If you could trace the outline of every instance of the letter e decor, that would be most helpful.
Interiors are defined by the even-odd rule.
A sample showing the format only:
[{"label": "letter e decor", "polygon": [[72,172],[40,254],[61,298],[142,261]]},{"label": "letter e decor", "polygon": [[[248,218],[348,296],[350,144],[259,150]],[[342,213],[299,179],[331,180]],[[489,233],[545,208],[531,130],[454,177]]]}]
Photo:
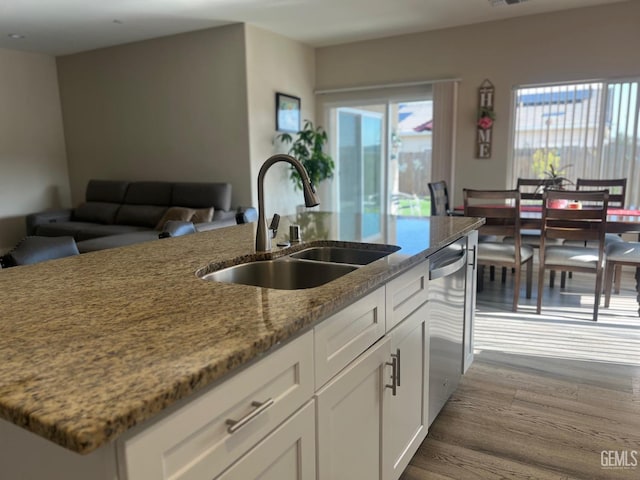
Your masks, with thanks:
[{"label": "letter e decor", "polygon": [[492,129],[495,118],[494,109],[494,87],[490,81],[485,79],[478,90],[478,111],[477,126],[476,149],[476,157],[482,159],[491,158],[492,142]]}]

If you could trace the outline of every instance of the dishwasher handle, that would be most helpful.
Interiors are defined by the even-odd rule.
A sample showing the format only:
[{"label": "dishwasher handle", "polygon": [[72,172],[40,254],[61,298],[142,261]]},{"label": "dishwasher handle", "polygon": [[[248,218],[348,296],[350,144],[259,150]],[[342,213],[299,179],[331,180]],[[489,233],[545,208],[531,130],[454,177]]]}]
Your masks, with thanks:
[{"label": "dishwasher handle", "polygon": [[459,251],[457,255],[452,255],[444,259],[439,259],[434,267],[429,272],[429,279],[432,280],[438,279],[452,274],[465,267],[467,260],[467,249],[465,247]]}]

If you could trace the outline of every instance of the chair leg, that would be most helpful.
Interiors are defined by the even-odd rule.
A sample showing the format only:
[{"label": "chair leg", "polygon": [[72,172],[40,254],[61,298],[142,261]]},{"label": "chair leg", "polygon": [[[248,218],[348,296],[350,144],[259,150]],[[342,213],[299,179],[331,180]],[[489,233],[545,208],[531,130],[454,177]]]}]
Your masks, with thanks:
[{"label": "chair leg", "polygon": [[622,265],[620,264],[616,265],[615,274],[615,290],[614,290],[616,294],[620,294],[621,283],[622,269]]},{"label": "chair leg", "polygon": [[501,283],[504,284],[506,283],[506,271],[507,273],[506,267],[502,267],[501,272]]},{"label": "chair leg", "polygon": [[539,268],[538,277],[537,301],[536,306],[536,313],[540,315],[541,311],[542,300],[544,289],[544,275],[545,269],[542,263]]},{"label": "chair leg", "polygon": [[514,294],[513,299],[512,310],[513,312],[517,312],[519,296],[520,292],[520,277],[521,279],[520,270],[520,266],[517,266],[516,269],[514,277]]},{"label": "chair leg", "polygon": [[491,265],[493,266],[490,266],[490,272],[489,277],[490,281],[494,281],[495,279],[495,266]]},{"label": "chair leg", "polygon": [[554,288],[555,278],[555,274],[556,274],[555,270],[551,270],[550,273],[550,279],[549,284],[550,288]]},{"label": "chair leg", "polygon": [[596,284],[595,289],[594,302],[593,321],[597,321],[599,306],[602,291],[603,271],[601,267],[596,274]]},{"label": "chair leg", "polygon": [[477,274],[477,292],[482,292],[484,287],[484,265],[478,265]]},{"label": "chair leg", "polygon": [[617,273],[619,265],[615,265],[611,262],[607,262],[605,270],[605,278],[604,282],[605,298],[604,307],[608,309],[610,305],[610,301],[613,279],[614,267]]},{"label": "chair leg", "polygon": [[561,271],[561,278],[560,285],[561,289],[564,289],[566,285],[567,272],[565,271]]},{"label": "chair leg", "polygon": [[532,295],[533,270],[533,257],[527,261],[526,270],[526,299],[530,299]]}]

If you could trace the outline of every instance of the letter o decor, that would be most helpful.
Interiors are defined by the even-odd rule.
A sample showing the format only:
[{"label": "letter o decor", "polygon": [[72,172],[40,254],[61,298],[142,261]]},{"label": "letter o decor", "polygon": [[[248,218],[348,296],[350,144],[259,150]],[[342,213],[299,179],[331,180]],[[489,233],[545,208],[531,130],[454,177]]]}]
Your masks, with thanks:
[{"label": "letter o decor", "polygon": [[482,159],[491,158],[492,142],[492,129],[495,118],[494,107],[494,85],[486,78],[478,89],[478,109],[476,147],[476,157]]}]

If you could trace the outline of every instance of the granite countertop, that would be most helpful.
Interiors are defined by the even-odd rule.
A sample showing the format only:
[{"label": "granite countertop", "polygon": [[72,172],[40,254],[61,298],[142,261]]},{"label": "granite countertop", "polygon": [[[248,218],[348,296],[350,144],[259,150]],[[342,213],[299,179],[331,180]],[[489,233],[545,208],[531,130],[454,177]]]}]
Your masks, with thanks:
[{"label": "granite countertop", "polygon": [[[289,291],[204,281],[195,276],[195,271],[242,261],[254,254],[255,224],[242,225],[181,237],[171,238],[0,271],[0,287],[4,297],[0,305],[0,417],[75,452],[88,453],[114,439],[133,426],[142,423],[175,402],[199,390],[320,321],[467,232],[478,228],[483,220],[463,217],[434,217],[404,222],[401,217],[387,217],[382,224],[382,242],[401,246],[401,250],[327,284],[311,289]],[[356,241],[364,239],[355,229],[338,237],[334,233],[345,219],[333,214],[309,213],[282,220],[278,241],[287,236],[289,223],[300,223],[304,242],[327,239]],[[289,249],[277,249],[274,245],[272,256],[286,254]],[[342,223],[342,231],[359,222]]]}]

